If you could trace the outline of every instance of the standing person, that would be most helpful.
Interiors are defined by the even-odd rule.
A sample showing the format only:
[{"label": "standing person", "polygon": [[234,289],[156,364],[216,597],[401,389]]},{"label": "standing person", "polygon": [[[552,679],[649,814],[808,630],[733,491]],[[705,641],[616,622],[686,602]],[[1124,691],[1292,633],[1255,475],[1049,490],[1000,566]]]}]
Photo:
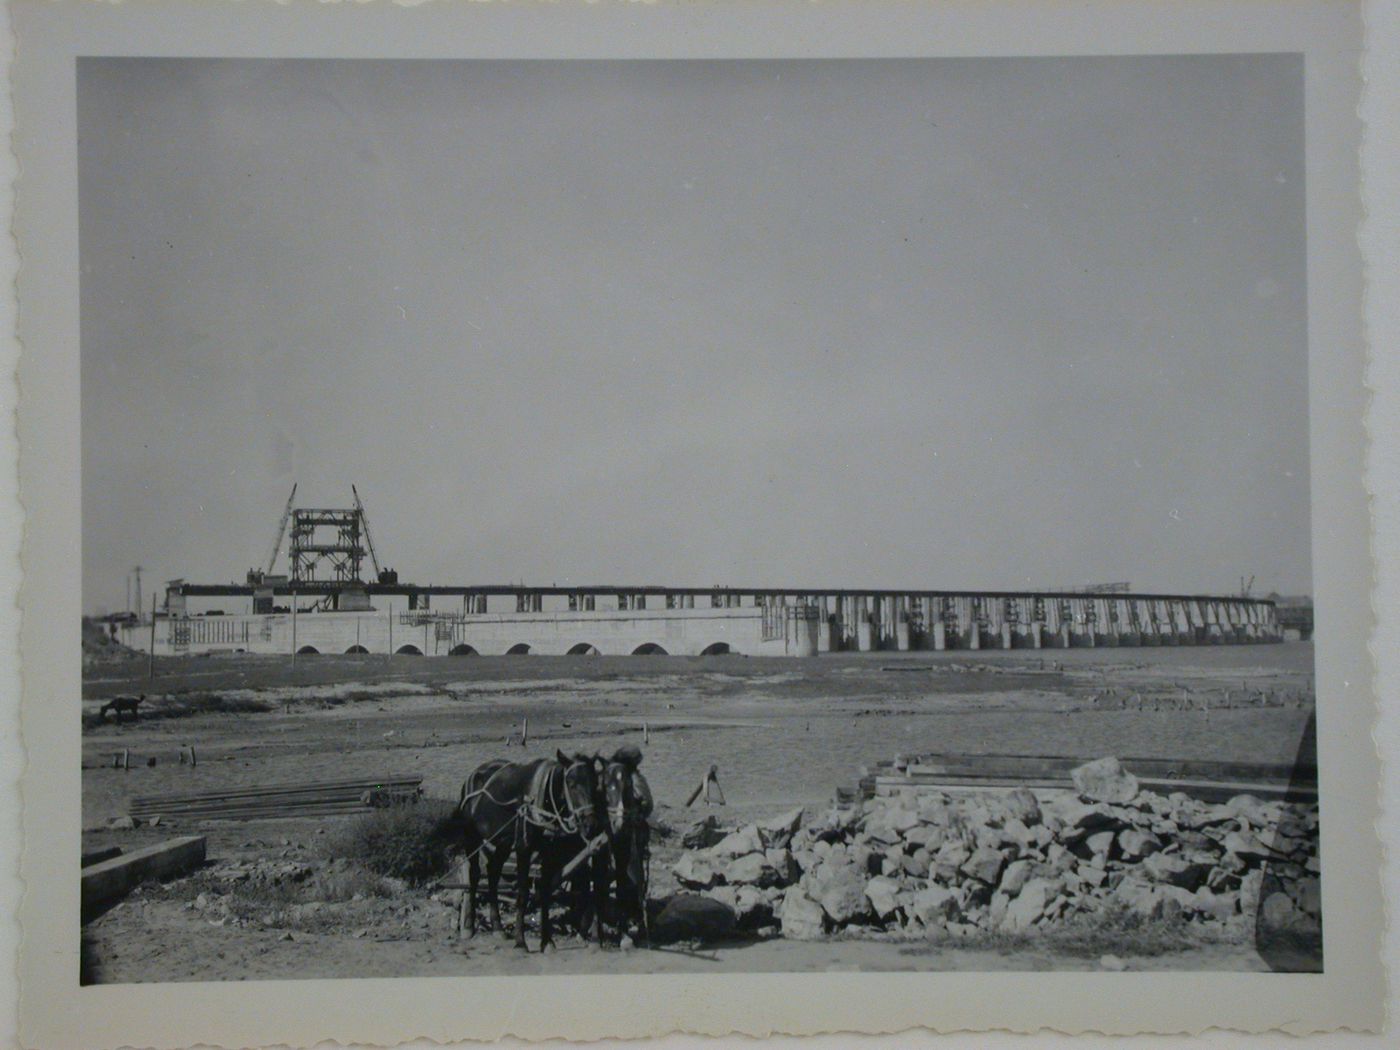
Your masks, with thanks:
[{"label": "standing person", "polygon": [[646,904],[649,857],[649,818],[655,805],[649,786],[639,768],[643,755],[636,745],[626,745],[615,752],[609,761],[605,777],[605,790],[612,841],[613,867],[622,913],[619,935],[626,935],[633,921],[645,936],[648,930]]}]

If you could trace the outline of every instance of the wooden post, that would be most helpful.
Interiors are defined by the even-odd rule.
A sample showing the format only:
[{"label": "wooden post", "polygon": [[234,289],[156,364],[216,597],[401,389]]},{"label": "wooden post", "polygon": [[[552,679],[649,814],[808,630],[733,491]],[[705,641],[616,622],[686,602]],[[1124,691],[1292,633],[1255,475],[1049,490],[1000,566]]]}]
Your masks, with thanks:
[{"label": "wooden post", "polygon": [[122,752],[122,769],[128,772],[130,767],[129,761],[130,757],[129,752],[129,748],[124,748]]},{"label": "wooden post", "polygon": [[644,744],[649,745],[649,728],[648,723],[644,722],[643,730],[644,734]]},{"label": "wooden post", "polygon": [[393,652],[393,623],[392,600],[388,602],[388,655],[392,656]]},{"label": "wooden post", "polygon": [[292,610],[291,621],[291,639],[292,661],[294,666],[297,658],[297,596],[294,588],[291,594],[291,606]]},{"label": "wooden post", "polygon": [[522,728],[521,746],[525,748],[528,744],[528,715],[523,717]]},{"label": "wooden post", "polygon": [[725,805],[726,801],[717,779],[717,765],[712,764],[699,784],[689,797],[685,804],[687,808],[694,804],[702,795],[707,805],[713,802],[719,805]]},{"label": "wooden post", "polygon": [[150,639],[150,650],[148,656],[148,680],[153,680],[154,676],[154,656],[155,642],[156,594],[153,589],[152,600],[151,622]]}]

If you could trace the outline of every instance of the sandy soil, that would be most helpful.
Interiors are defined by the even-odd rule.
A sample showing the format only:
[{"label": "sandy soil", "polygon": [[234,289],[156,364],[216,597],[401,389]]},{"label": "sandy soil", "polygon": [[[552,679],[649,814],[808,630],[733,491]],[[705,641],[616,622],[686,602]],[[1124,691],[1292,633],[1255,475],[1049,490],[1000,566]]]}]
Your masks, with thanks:
[{"label": "sandy soil", "polygon": [[[134,796],[347,777],[419,774],[428,795],[451,799],[470,770],[487,758],[643,745],[646,771],[665,818],[680,826],[699,814],[680,808],[705,770],[715,762],[729,806],[713,810],[727,823],[769,815],[795,805],[826,806],[838,786],[853,786],[864,766],[901,752],[1012,753],[1181,757],[1293,762],[1309,709],[1303,706],[1175,711],[1101,710],[1095,699],[1114,694],[1236,697],[1263,690],[1307,703],[1313,691],[1310,643],[1255,647],[835,655],[802,661],[741,658],[512,658],[314,657],[291,664],[283,657],[158,660],[156,681],[146,681],[144,664],[114,663],[90,667],[82,705],[90,723],[103,697],[145,691],[152,712],[135,725],[89,724],[83,735],[83,848],[138,845],[191,831],[208,835],[211,862],[282,857],[312,865],[321,863],[326,830],[346,818],[172,825],[121,832],[104,827]],[[390,907],[373,909],[355,929],[215,925],[221,916],[193,909],[179,879],[158,891],[134,896],[84,927],[95,979],[104,981],[484,973],[735,970],[1080,968],[1097,963],[1022,950],[1009,954],[864,941],[799,944],[775,940],[699,951],[616,952],[567,943],[549,957],[521,957],[488,935],[463,947],[451,937],[451,901],[416,892]],[[1263,965],[1249,948],[1225,946],[1128,962],[1134,967],[1249,969]],[[655,889],[666,890],[665,861],[679,847],[660,843]],[[177,762],[181,745],[194,745],[200,758],[194,770]],[[126,747],[132,754],[130,771],[112,769],[112,755]],[[529,717],[529,747],[508,745]],[[159,716],[208,707],[212,713]]]}]

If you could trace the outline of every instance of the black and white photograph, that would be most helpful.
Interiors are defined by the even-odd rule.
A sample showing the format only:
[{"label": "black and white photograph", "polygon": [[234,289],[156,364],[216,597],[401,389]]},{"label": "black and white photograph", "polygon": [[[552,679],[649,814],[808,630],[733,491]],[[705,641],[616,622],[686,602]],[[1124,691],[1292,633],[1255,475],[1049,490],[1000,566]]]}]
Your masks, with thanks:
[{"label": "black and white photograph", "polygon": [[68,567],[81,620],[61,631],[74,692],[51,690],[81,770],[68,775],[82,860],[69,901],[79,988],[429,978],[571,979],[584,976],[1079,974],[1325,976],[1352,953],[1328,934],[1339,855],[1329,842],[1329,704],[1374,701],[1328,687],[1326,646],[1345,626],[1321,593],[1318,475],[1336,407],[1315,384],[1339,379],[1317,342],[1310,64],[1302,52],[551,57],[255,56],[233,49],[75,54],[72,75],[77,364]]},{"label": "black and white photograph", "polygon": [[84,843],[91,981],[503,972],[731,969],[1097,967],[1322,968],[1311,635],[1302,63],[1297,55],[1099,59],[524,63],[84,60],[78,70],[83,335]]}]

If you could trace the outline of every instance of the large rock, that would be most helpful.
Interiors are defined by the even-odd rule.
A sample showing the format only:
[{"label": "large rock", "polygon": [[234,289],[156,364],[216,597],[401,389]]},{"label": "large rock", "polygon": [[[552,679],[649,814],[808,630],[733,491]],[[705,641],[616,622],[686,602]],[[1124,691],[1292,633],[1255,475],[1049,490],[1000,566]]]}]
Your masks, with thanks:
[{"label": "large rock", "polygon": [[691,894],[679,894],[662,903],[659,914],[651,920],[651,935],[654,942],[665,943],[682,940],[710,940],[721,939],[733,933],[737,925],[737,915],[729,905],[706,896]]},{"label": "large rock", "polygon": [[786,848],[770,848],[764,852],[765,861],[774,869],[779,885],[786,885],[798,878],[802,870],[791,851]]},{"label": "large rock", "polygon": [[945,839],[945,833],[943,828],[935,825],[920,824],[904,832],[903,839],[908,849],[915,850],[922,848],[932,851],[940,848]]},{"label": "large rock", "polygon": [[926,927],[938,927],[957,920],[963,914],[957,893],[944,887],[934,885],[918,891],[914,895],[909,909],[913,916]]},{"label": "large rock", "polygon": [[869,844],[854,844],[849,851],[849,858],[851,863],[862,871],[869,875],[880,874],[886,847],[883,846],[879,849],[873,849]]},{"label": "large rock", "polygon": [[812,900],[797,886],[788,888],[778,909],[778,913],[782,934],[786,938],[800,940],[812,940],[820,938],[824,932],[824,910],[821,905]]},{"label": "large rock", "polygon": [[999,884],[1000,891],[1013,898],[1019,893],[1032,876],[1032,863],[1027,860],[1017,860],[1007,865]]},{"label": "large rock", "polygon": [[1121,805],[1131,802],[1137,795],[1139,790],[1136,778],[1124,770],[1116,758],[1106,756],[1075,768],[1070,774],[1079,794],[1095,801]]},{"label": "large rock", "polygon": [[1236,915],[1238,907],[1238,893],[1216,893],[1203,886],[1196,891],[1187,910],[1192,913],[1197,914],[1211,921],[1224,922],[1228,921]]},{"label": "large rock", "polygon": [[681,844],[684,849],[691,850],[706,849],[716,844],[724,837],[724,833],[719,830],[717,820],[714,815],[709,815],[704,818],[692,824],[682,836]]},{"label": "large rock", "polygon": [[1241,820],[1246,822],[1257,830],[1270,830],[1276,827],[1282,815],[1281,809],[1277,803],[1269,803],[1249,794],[1242,794],[1233,797],[1225,803],[1225,808]]},{"label": "large rock", "polygon": [[950,840],[942,846],[934,857],[931,877],[945,883],[955,882],[962,867],[971,856],[971,851],[957,840]]},{"label": "large rock", "polygon": [[1118,834],[1118,848],[1123,859],[1127,861],[1137,861],[1156,853],[1162,849],[1162,842],[1155,834],[1134,828],[1128,828]]},{"label": "large rock", "polygon": [[993,895],[988,906],[985,918],[987,927],[998,928],[1002,926],[1005,920],[1011,901],[1010,896],[998,890]]},{"label": "large rock", "polygon": [[1091,854],[1104,862],[1108,859],[1116,839],[1116,833],[1111,830],[1105,830],[1088,836],[1084,841],[1084,845]]},{"label": "large rock", "polygon": [[1037,847],[1041,844],[1041,832],[1048,834],[1042,826],[1038,826],[1034,831],[1030,825],[1013,816],[1005,822],[1001,830],[1001,836],[1003,841],[1016,846],[1019,852],[1023,852],[1029,849]]},{"label": "large rock", "polygon": [[692,851],[682,855],[672,869],[678,882],[687,887],[702,889],[715,885],[719,879],[718,865],[723,863],[706,851]]},{"label": "large rock", "polygon": [[758,823],[756,827],[765,849],[787,848],[801,824],[804,810],[801,806],[777,816]]},{"label": "large rock", "polygon": [[820,904],[828,917],[835,923],[845,923],[864,916],[868,911],[868,901],[865,895],[865,887],[868,880],[864,871],[853,865],[828,865],[821,866],[811,877],[809,895]]},{"label": "large rock", "polygon": [[1054,896],[1060,892],[1060,887],[1045,878],[1035,878],[1028,881],[1017,896],[1010,901],[1001,924],[1004,928],[1015,930],[1026,929],[1042,916]]},{"label": "large rock", "polygon": [[1137,878],[1126,878],[1121,881],[1112,893],[1113,898],[1133,913],[1145,919],[1154,919],[1161,916],[1163,904],[1166,897],[1161,888]]},{"label": "large rock", "polygon": [[900,831],[887,823],[883,819],[867,824],[864,830],[864,834],[867,839],[884,847],[894,846],[900,844],[902,836]]},{"label": "large rock", "polygon": [[1073,796],[1064,796],[1043,814],[1049,817],[1058,825],[1055,829],[1060,843],[1066,846],[1074,845],[1091,835],[1104,831],[1117,831],[1130,825],[1123,816],[1102,803],[1086,804]]},{"label": "large rock", "polygon": [[1075,869],[1074,873],[1082,883],[1092,889],[1096,889],[1104,885],[1108,878],[1108,872],[1104,867],[1094,864],[1085,863],[1080,865]]},{"label": "large rock", "polygon": [[876,915],[883,920],[888,918],[898,907],[898,898],[901,888],[900,883],[895,879],[883,876],[876,876],[868,881],[863,891]]},{"label": "large rock", "polygon": [[948,797],[940,793],[923,796],[919,800],[917,806],[917,813],[922,822],[946,827],[949,817]]},{"label": "large rock", "polygon": [[1263,882],[1263,870],[1255,869],[1244,874],[1241,878],[1239,889],[1239,904],[1241,912],[1246,915],[1253,916],[1258,909]]},{"label": "large rock", "polygon": [[754,853],[761,853],[765,847],[756,825],[748,824],[724,837],[710,850],[716,857],[736,857]]},{"label": "large rock", "polygon": [[921,819],[917,810],[901,806],[886,810],[882,823],[903,835],[906,832],[920,825]]},{"label": "large rock", "polygon": [[1247,866],[1273,859],[1275,854],[1250,831],[1232,831],[1224,836],[1220,844],[1227,855],[1237,858]]},{"label": "large rock", "polygon": [[1057,841],[1049,845],[1046,850],[1046,862],[1055,870],[1062,873],[1072,870],[1075,866],[1076,860],[1073,854]]},{"label": "large rock", "polygon": [[[730,891],[733,895],[732,901],[726,900],[736,911],[738,929],[753,930],[771,924],[774,918],[773,892],[746,885],[739,886],[722,888]],[[711,891],[710,896],[716,896],[719,891]]]},{"label": "large rock", "polygon": [[905,856],[902,863],[904,874],[918,878],[927,878],[930,872],[932,856],[926,848],[918,848],[911,854]]},{"label": "large rock", "polygon": [[1007,857],[1002,851],[986,847],[979,847],[961,866],[960,870],[969,877],[974,878],[989,886],[996,886],[999,881],[1001,873],[1007,862]]},{"label": "large rock", "polygon": [[732,859],[723,870],[724,881],[732,885],[750,885],[777,886],[783,881],[778,872],[762,853],[752,853]]},{"label": "large rock", "polygon": [[1003,807],[1009,820],[1018,820],[1029,827],[1041,822],[1041,808],[1038,800],[1030,790],[1025,788],[1018,788],[1003,798]]}]

